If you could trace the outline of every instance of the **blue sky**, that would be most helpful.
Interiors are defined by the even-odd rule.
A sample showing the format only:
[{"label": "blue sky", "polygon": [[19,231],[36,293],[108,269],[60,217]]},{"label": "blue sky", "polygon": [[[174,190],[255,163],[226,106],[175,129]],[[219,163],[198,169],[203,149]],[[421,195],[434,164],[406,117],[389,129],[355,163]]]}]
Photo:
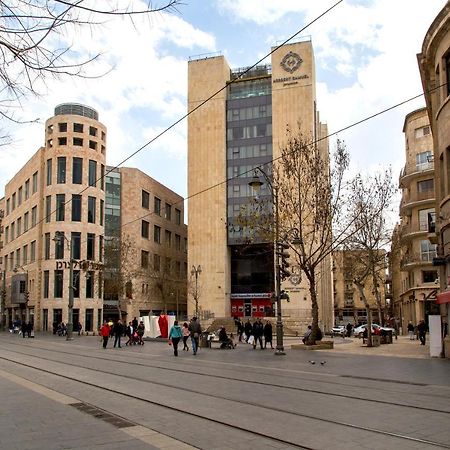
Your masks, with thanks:
[{"label": "blue sky", "polygon": [[[4,185],[44,142],[44,121],[53,115],[55,105],[66,102],[79,102],[93,107],[99,111],[100,119],[108,128],[107,162],[117,164],[186,113],[187,63],[189,56],[219,51],[226,56],[231,68],[251,65],[270,51],[271,47],[290,36],[333,4],[334,0],[185,0],[175,13],[153,15],[150,19],[138,18],[132,23],[125,19],[111,20],[100,27],[67,35],[67,39],[80,54],[101,51],[104,56],[91,70],[97,73],[115,66],[109,74],[98,80],[63,79],[50,81],[40,89],[41,96],[23,101],[23,118],[41,118],[38,123],[19,127],[3,124],[13,134],[13,144],[0,148],[0,187]],[[301,34],[310,37],[315,51],[318,107],[331,132],[421,92],[421,86],[416,57],[420,51],[424,36],[433,19],[445,5],[445,0],[346,0]],[[368,172],[391,165],[396,179],[404,162],[403,120],[407,113],[425,104],[422,98],[339,135],[346,142],[351,155],[352,171]],[[185,121],[125,164],[139,168],[180,194],[186,197],[187,130]]]}]

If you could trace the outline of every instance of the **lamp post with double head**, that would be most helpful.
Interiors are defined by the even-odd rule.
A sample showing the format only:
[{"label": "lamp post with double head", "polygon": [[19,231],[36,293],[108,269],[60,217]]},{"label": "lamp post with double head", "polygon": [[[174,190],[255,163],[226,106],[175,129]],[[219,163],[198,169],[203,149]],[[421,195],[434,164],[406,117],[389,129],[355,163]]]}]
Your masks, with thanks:
[{"label": "lamp post with double head", "polygon": [[198,276],[201,274],[202,270],[200,265],[199,264],[196,268],[193,264],[191,271],[191,276],[195,276],[195,289],[194,293],[195,309],[195,315],[198,319]]},{"label": "lamp post with double head", "polygon": [[73,269],[74,261],[72,255],[72,247],[71,243],[63,233],[56,231],[53,240],[59,243],[63,246],[66,241],[69,252],[69,285],[68,312],[67,333],[66,340],[68,341],[73,340],[73,310],[74,302]]}]

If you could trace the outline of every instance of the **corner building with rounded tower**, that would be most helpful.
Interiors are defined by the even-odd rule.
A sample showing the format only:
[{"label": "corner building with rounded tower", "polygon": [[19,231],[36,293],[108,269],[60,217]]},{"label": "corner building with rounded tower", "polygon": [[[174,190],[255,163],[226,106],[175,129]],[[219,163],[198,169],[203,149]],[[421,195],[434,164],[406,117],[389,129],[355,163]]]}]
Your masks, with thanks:
[{"label": "corner building with rounded tower", "polygon": [[[68,322],[69,289],[72,284],[74,297],[73,316],[74,330],[79,322],[85,331],[97,330],[102,318],[103,296],[102,289],[105,191],[104,186],[106,143],[106,128],[98,119],[97,111],[87,106],[71,103],[57,105],[53,117],[47,120],[45,126],[45,143],[17,173],[5,187],[4,235],[3,262],[5,296],[2,321],[8,326],[19,319],[33,322],[36,331],[51,331],[54,323]],[[73,280],[69,279],[71,260],[73,267]]]}]

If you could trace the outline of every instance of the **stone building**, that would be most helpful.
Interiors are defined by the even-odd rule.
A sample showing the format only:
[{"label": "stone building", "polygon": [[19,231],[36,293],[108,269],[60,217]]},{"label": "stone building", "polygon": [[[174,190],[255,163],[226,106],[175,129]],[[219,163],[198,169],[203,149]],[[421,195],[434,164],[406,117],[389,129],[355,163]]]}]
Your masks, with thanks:
[{"label": "stone building", "polygon": [[433,260],[436,256],[436,245],[429,240],[430,234],[435,228],[435,170],[433,148],[433,141],[426,108],[422,108],[409,113],[405,118],[403,130],[405,137],[405,149],[406,163],[400,174],[399,182],[402,193],[402,198],[400,206],[400,225],[397,230],[398,236],[398,245],[396,251],[400,253],[400,269],[398,275],[400,279],[394,294],[394,315],[402,319],[402,327],[404,331],[409,321],[416,325],[419,320],[427,319],[428,315],[436,313],[436,297],[438,277],[437,268],[433,266]]},{"label": "stone building", "polygon": [[[104,182],[106,146],[106,128],[98,119],[98,113],[93,108],[77,104],[61,104],[55,108],[55,114],[45,123],[45,143],[13,177],[5,186],[5,215],[3,220],[4,234],[2,254],[6,293],[5,304],[6,324],[10,325],[14,320],[33,321],[36,330],[50,330],[53,322],[68,322],[68,307],[69,285],[72,281],[74,298],[73,323],[80,322],[85,330],[95,330],[101,321],[103,301],[101,273],[102,273],[104,197]],[[69,280],[69,270],[73,260],[73,280]]]},{"label": "stone building", "polygon": [[[203,318],[239,316],[248,317],[273,315],[274,269],[274,242],[247,243],[237,220],[242,206],[248,205],[254,196],[249,185],[256,167],[261,167],[270,178],[273,160],[280,155],[280,149],[287,141],[286,130],[289,125],[294,131],[299,124],[303,135],[314,140],[323,138],[318,146],[328,154],[327,127],[319,121],[316,102],[314,56],[311,41],[303,41],[282,46],[271,54],[271,65],[231,70],[223,55],[190,59],[188,67],[188,109],[193,112],[188,117],[188,190],[189,200],[188,217],[189,229],[188,270],[201,267],[201,273],[197,276],[199,309]],[[282,316],[296,319],[299,327],[304,327],[311,322],[311,300],[305,278],[299,273],[284,282],[282,287],[290,293],[290,303],[283,302]],[[320,325],[327,330],[333,325],[331,255],[320,268],[319,297]],[[261,195],[271,195],[265,182]]]},{"label": "stone building", "polygon": [[106,179],[105,230],[105,287],[104,316],[110,318],[117,318],[120,310],[123,319],[138,317],[152,313],[156,315],[170,313],[183,318],[187,313],[186,299],[187,265],[187,227],[184,223],[184,199],[177,194],[138,169],[122,167],[120,168],[108,168]]},{"label": "stone building", "polygon": [[[439,273],[439,291],[437,298],[443,323],[448,325],[450,313],[450,185],[450,31],[450,3],[447,2],[435,19],[428,30],[424,38],[421,53],[417,55],[420,72],[433,139],[435,174],[436,222],[435,227]],[[447,335],[446,351],[450,356],[450,339]]]}]

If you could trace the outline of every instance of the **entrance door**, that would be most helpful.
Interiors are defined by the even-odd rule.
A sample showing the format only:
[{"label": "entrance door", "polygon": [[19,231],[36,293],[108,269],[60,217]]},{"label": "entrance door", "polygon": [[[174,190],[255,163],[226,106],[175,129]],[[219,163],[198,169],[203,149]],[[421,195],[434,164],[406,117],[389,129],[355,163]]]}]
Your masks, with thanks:
[{"label": "entrance door", "polygon": [[250,300],[250,303],[247,303],[247,301],[244,305],[244,311],[245,317],[251,317],[252,315],[252,305]]},{"label": "entrance door", "polygon": [[73,329],[74,331],[78,331],[78,324],[80,321],[79,309],[73,309]]}]

